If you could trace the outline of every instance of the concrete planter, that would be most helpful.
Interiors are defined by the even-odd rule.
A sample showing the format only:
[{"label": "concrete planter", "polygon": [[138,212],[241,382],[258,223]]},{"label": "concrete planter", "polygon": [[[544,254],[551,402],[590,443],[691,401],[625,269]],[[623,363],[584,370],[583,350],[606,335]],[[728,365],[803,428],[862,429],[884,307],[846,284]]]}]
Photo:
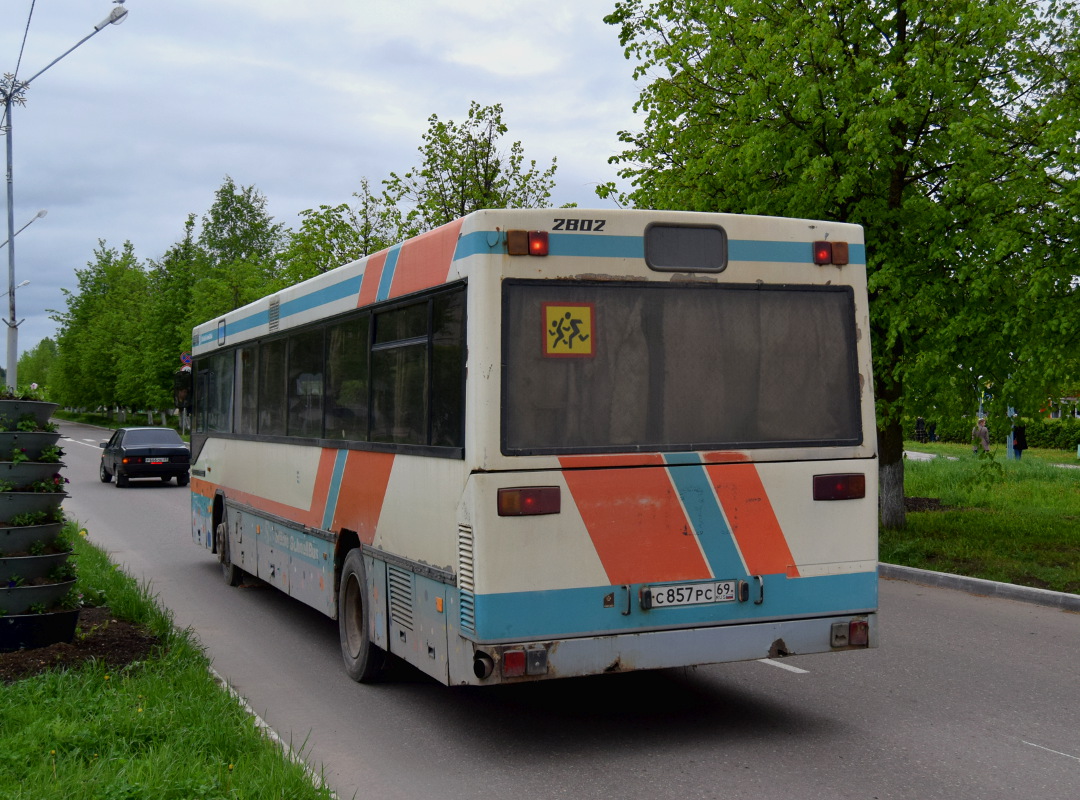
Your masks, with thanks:
[{"label": "concrete planter", "polygon": [[0,527],[0,557],[17,553],[28,552],[33,544],[40,541],[47,546],[52,545],[59,535],[62,529],[62,522],[38,525],[15,527]]},{"label": "concrete planter", "polygon": [[[0,431],[0,458],[10,460],[12,452],[17,449],[24,451],[30,461],[38,461],[43,450],[48,447],[56,445],[62,435],[58,432],[44,432]],[[4,401],[0,401],[1,407]]]},{"label": "concrete planter", "polygon": [[[0,653],[73,641],[79,610],[58,610],[59,604],[75,585],[75,579],[55,580],[52,576],[68,562],[70,552],[31,555],[31,551],[53,548],[63,526],[58,522],[28,525],[12,525],[11,520],[23,514],[45,512],[47,519],[59,519],[59,510],[66,492],[0,491]],[[6,487],[29,488],[36,482],[50,480],[59,474],[63,465],[58,462],[39,462],[42,451],[57,444],[61,433],[42,430],[58,404],[25,400],[0,400],[0,430],[0,453],[0,479]],[[36,431],[11,430],[21,425],[26,428],[28,419],[33,419]],[[45,613],[26,613],[33,607],[46,609]],[[12,461],[12,455],[25,456],[26,460]]]},{"label": "concrete planter", "polygon": [[63,599],[75,585],[75,578],[57,583],[0,588],[0,612],[7,612],[5,616],[25,614],[32,606],[40,605],[46,608],[53,607]]},{"label": "concrete planter", "polygon": [[0,652],[10,652],[22,649],[36,649],[63,642],[71,642],[74,638],[79,612],[75,609],[42,614],[11,615],[0,618]]},{"label": "concrete planter", "polygon": [[0,428],[9,429],[14,428],[27,417],[33,417],[37,428],[44,428],[48,422],[53,412],[58,408],[58,404],[49,402],[28,400],[2,400],[0,404]]}]

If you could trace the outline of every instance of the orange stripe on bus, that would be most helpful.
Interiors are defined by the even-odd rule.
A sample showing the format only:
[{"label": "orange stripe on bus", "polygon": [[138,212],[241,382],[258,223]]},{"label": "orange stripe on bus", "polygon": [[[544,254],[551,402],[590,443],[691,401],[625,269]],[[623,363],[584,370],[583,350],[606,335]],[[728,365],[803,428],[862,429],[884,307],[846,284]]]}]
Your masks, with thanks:
[{"label": "orange stripe on bus", "polygon": [[335,531],[346,529],[356,532],[363,543],[370,544],[374,541],[376,529],[383,505],[394,460],[394,454],[363,451],[349,451],[331,528]]},{"label": "orange stripe on bus", "polygon": [[610,582],[616,584],[706,579],[712,576],[665,469],[647,467],[636,469],[599,469],[567,470],[563,474]]},{"label": "orange stripe on bus", "polygon": [[789,577],[798,577],[798,570],[770,501],[754,465],[707,465],[706,469],[750,574],[768,574],[787,573]]},{"label": "orange stripe on bus", "polygon": [[358,294],[357,308],[375,303],[383,268],[387,259],[388,250],[384,250],[370,256],[366,262],[360,290]]},{"label": "orange stripe on bus", "polygon": [[313,493],[311,506],[306,513],[296,518],[306,525],[316,528],[322,528],[327,501],[330,490],[338,450],[330,448],[323,448],[320,456]]},{"label": "orange stripe on bus", "polygon": [[417,291],[446,283],[457,244],[458,236],[463,220],[459,219],[408,241],[402,245],[395,270],[389,296],[398,297]]}]

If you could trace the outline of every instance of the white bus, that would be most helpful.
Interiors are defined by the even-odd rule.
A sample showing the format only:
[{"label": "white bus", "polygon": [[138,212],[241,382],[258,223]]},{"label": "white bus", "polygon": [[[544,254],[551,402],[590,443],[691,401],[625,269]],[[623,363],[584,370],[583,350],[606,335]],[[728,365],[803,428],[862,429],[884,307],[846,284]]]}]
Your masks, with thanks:
[{"label": "white bus", "polygon": [[543,209],[482,211],[208,321],[194,329],[195,422],[191,487],[194,541],[215,553],[229,584],[248,573],[338,620],[345,669],[356,681],[375,679],[390,653],[448,685],[481,685],[866,648],[877,644],[877,464],[863,234],[856,224],[668,211]]}]

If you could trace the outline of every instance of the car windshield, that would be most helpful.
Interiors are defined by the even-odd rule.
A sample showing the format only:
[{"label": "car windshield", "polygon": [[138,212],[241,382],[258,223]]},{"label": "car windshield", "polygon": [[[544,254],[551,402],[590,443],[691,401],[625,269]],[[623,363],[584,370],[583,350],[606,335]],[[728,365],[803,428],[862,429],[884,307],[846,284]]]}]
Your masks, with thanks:
[{"label": "car windshield", "polygon": [[185,444],[176,431],[169,429],[154,430],[150,429],[142,430],[129,430],[125,435],[123,441],[124,446],[168,445],[173,446]]}]

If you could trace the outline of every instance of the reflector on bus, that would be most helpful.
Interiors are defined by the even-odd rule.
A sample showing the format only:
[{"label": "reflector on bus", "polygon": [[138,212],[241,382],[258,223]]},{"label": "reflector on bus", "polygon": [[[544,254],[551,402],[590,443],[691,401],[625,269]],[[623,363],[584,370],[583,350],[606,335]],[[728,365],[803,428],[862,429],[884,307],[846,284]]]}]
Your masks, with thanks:
[{"label": "reflector on bus", "polygon": [[499,489],[497,494],[498,516],[522,516],[552,514],[560,513],[561,507],[561,497],[559,487],[518,487]]},{"label": "reflector on bus", "polygon": [[813,479],[813,499],[826,501],[835,500],[860,499],[866,496],[865,490],[866,478],[863,473],[845,474],[815,475]]}]

